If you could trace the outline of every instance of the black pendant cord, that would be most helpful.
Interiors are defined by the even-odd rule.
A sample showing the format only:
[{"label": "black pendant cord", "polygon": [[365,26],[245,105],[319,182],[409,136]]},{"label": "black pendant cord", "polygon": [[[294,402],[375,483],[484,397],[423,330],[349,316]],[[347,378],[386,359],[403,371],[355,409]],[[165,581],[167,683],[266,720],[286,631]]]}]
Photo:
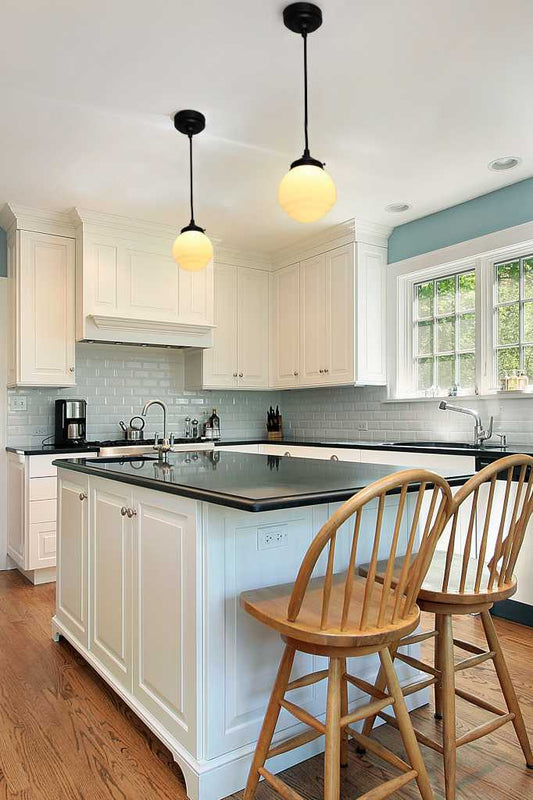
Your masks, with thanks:
[{"label": "black pendant cord", "polygon": [[308,135],[308,77],[307,54],[307,33],[305,30],[302,34],[304,45],[304,130],[305,144],[303,156],[308,157],[310,156]]},{"label": "black pendant cord", "polygon": [[192,134],[190,133],[188,134],[189,142],[189,151],[190,173],[190,208],[191,216],[190,225],[193,226],[195,225],[193,205],[193,164],[192,141]]}]

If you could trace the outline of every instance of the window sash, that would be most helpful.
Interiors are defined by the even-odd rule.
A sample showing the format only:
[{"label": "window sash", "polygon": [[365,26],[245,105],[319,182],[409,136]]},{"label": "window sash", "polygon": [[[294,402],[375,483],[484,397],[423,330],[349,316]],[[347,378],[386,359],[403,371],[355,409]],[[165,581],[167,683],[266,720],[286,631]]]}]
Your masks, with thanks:
[{"label": "window sash", "polygon": [[[504,259],[493,263],[493,372],[496,384],[500,381],[500,376],[498,364],[500,351],[518,349],[519,359],[518,371],[525,371],[525,349],[533,346],[533,339],[525,339],[524,308],[527,303],[533,303],[533,295],[526,295],[525,291],[524,270],[524,262],[533,260],[533,253]],[[503,301],[498,300],[499,279],[498,271],[500,267],[516,262],[519,266],[518,285],[519,295],[517,300]],[[518,306],[519,319],[518,324],[518,339],[511,343],[501,344],[499,340],[499,309],[504,308],[510,308]]]}]

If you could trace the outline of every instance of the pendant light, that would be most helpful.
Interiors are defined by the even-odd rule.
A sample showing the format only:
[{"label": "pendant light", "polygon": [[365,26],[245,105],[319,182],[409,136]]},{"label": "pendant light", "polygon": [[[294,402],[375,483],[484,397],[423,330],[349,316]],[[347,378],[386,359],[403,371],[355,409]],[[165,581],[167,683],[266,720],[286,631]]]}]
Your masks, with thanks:
[{"label": "pendant light", "polygon": [[213,247],[211,241],[205,234],[205,230],[196,225],[194,218],[193,201],[193,172],[192,137],[205,129],[205,118],[203,114],[194,110],[183,110],[176,113],[174,117],[174,124],[176,129],[189,138],[190,193],[190,205],[191,217],[189,225],[183,228],[175,240],[172,249],[172,257],[182,269],[193,272],[202,270],[206,267],[213,256]]},{"label": "pendant light", "polygon": [[288,215],[299,222],[307,223],[316,221],[329,212],[336,200],[336,189],[332,179],[324,169],[324,164],[310,155],[308,136],[307,36],[322,25],[322,13],[320,8],[312,3],[296,2],[286,7],[283,12],[284,23],[287,28],[303,37],[304,51],[304,149],[302,157],[292,163],[289,170],[280,183],[278,194],[279,203]]}]

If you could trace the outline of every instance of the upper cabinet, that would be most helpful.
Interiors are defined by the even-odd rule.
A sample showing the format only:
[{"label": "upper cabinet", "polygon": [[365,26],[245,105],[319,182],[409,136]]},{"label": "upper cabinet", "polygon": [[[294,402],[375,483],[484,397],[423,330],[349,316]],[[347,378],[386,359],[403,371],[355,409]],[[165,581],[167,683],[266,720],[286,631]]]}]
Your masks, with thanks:
[{"label": "upper cabinet", "polygon": [[78,249],[77,294],[77,339],[160,345],[205,347],[212,345],[213,313],[213,268],[211,263],[205,270],[193,273],[179,268],[171,257],[171,247],[176,231],[169,226],[146,223],[92,212],[75,211],[75,219]]},{"label": "upper cabinet", "polygon": [[17,229],[13,225],[8,231],[8,260],[10,339],[8,366],[8,385],[12,387],[19,386],[38,386],[67,387],[75,384],[75,240],[68,237]]},{"label": "upper cabinet", "polygon": [[228,388],[251,389],[268,388],[268,271],[220,263],[216,263],[214,268],[215,298],[215,326],[213,347],[205,351],[186,352],[186,383],[191,388]]},{"label": "upper cabinet", "polygon": [[328,249],[326,244],[307,258],[278,270],[271,275],[271,312],[270,363],[271,385],[275,388],[291,388],[334,385],[382,385],[386,383],[385,360],[385,272],[387,260],[387,231],[377,226],[358,227],[356,223],[355,234],[365,240],[350,242]]}]

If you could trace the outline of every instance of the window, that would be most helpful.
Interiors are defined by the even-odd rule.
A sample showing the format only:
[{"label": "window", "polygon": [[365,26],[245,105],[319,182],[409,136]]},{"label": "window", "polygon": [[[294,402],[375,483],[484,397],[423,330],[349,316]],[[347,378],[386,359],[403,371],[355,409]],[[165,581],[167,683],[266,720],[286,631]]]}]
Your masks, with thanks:
[{"label": "window", "polygon": [[[455,385],[462,390],[474,391],[476,379],[476,324],[475,315],[476,281],[474,269],[414,284],[413,333],[413,348],[416,390],[419,395],[447,395],[451,387]],[[533,307],[532,303],[531,332],[533,338]],[[532,270],[532,287],[533,291],[533,274]]]},{"label": "window", "polygon": [[533,256],[530,255],[495,264],[495,303],[494,307],[495,355],[495,374],[499,378],[514,371],[524,371],[532,380],[533,376]]}]

